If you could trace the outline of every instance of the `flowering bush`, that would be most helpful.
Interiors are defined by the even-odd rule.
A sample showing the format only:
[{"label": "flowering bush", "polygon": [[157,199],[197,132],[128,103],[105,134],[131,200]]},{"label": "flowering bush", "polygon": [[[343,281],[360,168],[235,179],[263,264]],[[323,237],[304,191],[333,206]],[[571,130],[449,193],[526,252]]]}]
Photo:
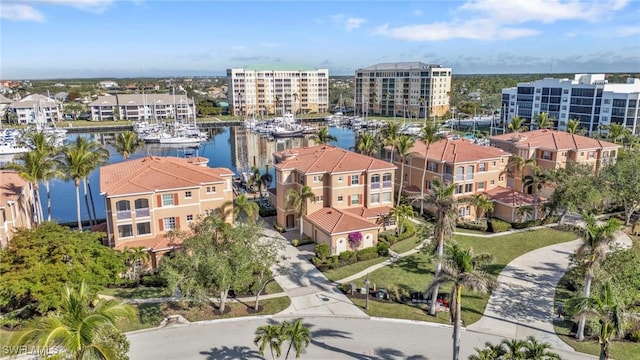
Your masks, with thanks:
[{"label": "flowering bush", "polygon": [[360,248],[362,241],[363,235],[359,232],[353,232],[348,234],[348,239],[350,246],[352,249],[356,249]]}]

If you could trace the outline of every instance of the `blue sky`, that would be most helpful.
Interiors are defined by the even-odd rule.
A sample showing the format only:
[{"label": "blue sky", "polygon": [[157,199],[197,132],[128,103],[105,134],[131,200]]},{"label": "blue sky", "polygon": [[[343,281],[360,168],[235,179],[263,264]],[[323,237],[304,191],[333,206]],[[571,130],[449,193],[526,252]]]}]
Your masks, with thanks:
[{"label": "blue sky", "polygon": [[239,68],[254,64],[291,64],[330,69],[330,75],[353,75],[355,69],[381,62],[419,61],[450,66],[455,73],[621,72],[640,71],[640,1],[628,0],[565,1],[553,0],[389,1],[257,1],[41,0],[0,0],[0,79],[42,78],[224,75],[227,68]]}]

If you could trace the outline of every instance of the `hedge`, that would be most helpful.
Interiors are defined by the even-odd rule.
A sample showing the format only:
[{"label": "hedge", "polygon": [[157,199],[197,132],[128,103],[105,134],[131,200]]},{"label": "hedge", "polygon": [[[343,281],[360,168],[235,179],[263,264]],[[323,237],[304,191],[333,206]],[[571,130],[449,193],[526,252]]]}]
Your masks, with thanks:
[{"label": "hedge", "polygon": [[493,218],[489,221],[488,226],[489,230],[494,233],[504,232],[510,230],[511,226],[511,224],[496,218]]},{"label": "hedge", "polygon": [[277,214],[277,210],[272,208],[268,209],[264,208],[260,208],[259,211],[259,216],[262,217],[267,217],[276,216]]},{"label": "hedge", "polygon": [[463,229],[473,230],[485,232],[487,231],[487,224],[485,223],[462,222],[461,222],[457,224],[456,223],[456,227]]},{"label": "hedge", "polygon": [[314,240],[311,238],[307,236],[303,237],[305,238],[299,239],[293,239],[291,243],[293,245],[291,246],[297,247],[305,245],[314,243]]}]

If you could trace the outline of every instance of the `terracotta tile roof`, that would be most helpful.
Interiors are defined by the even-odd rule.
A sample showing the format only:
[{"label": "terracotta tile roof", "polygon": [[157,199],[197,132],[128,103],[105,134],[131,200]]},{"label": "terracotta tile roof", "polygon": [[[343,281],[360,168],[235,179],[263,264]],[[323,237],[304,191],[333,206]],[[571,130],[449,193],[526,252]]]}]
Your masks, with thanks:
[{"label": "terracotta tile roof", "polygon": [[145,239],[129,240],[120,241],[114,248],[117,250],[123,250],[127,248],[135,248],[141,246],[152,251],[157,251],[167,249],[174,247],[178,247],[182,245],[182,240],[177,236],[174,240],[168,237],[163,234],[161,234],[154,237],[146,238]]},{"label": "terracotta tile roof", "polygon": [[578,150],[602,148],[620,147],[619,145],[609,142],[562,131],[545,129],[537,130],[519,133],[509,133],[490,137],[490,141],[494,141],[509,142],[518,148],[537,148],[556,151],[561,150]]},{"label": "terracotta tile roof", "polygon": [[344,233],[367,229],[378,228],[379,226],[359,216],[354,215],[348,212],[330,207],[326,207],[306,216],[309,221],[318,227],[324,232],[331,235],[340,233]]},{"label": "terracotta tile roof", "polygon": [[380,206],[382,207],[370,208],[362,207],[354,208],[350,208],[342,209],[342,211],[351,213],[357,216],[371,220],[371,219],[375,219],[384,214],[388,214],[390,212],[391,208],[387,206]]},{"label": "terracotta tile roof", "polygon": [[0,170],[0,206],[4,206],[10,201],[16,201],[27,185],[27,182],[20,177],[17,172],[8,170]]},{"label": "terracotta tile roof", "polygon": [[224,181],[223,177],[232,176],[232,172],[226,168],[212,168],[196,165],[202,163],[206,163],[207,158],[191,158],[187,159],[172,157],[165,157],[150,156],[139,159],[131,160],[100,167],[100,191],[110,196],[146,192],[152,192],[156,190],[180,188],[198,186],[207,183],[215,183]]},{"label": "terracotta tile roof", "polygon": [[[443,139],[433,143],[429,147],[428,159],[434,161],[438,162],[459,163],[480,161],[486,159],[494,159],[506,156],[510,156],[511,154],[501,149],[494,147],[477,145],[470,141],[465,139]],[[417,140],[409,151],[424,159],[426,151],[426,146],[424,142]]]},{"label": "terracotta tile roof", "polygon": [[396,166],[388,162],[329,145],[319,145],[321,146],[307,147],[287,150],[273,154],[283,160],[274,166],[280,169],[296,169],[304,173],[319,173],[323,172],[330,173],[350,172],[357,171],[366,170],[370,171],[388,169],[396,169]]},{"label": "terracotta tile roof", "polygon": [[[535,196],[533,195],[523,193],[518,191],[514,192],[511,188],[499,187],[484,192],[491,200],[510,206],[531,205],[535,205]],[[548,199],[541,197],[539,202],[543,202]]]}]

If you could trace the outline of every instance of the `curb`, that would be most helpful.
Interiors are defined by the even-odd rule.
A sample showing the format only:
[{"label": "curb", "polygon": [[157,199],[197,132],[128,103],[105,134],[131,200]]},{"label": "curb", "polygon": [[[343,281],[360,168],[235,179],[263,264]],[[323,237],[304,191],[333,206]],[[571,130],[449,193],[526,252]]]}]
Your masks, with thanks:
[{"label": "curb", "polygon": [[[453,325],[437,323],[417,320],[398,319],[394,318],[376,317],[370,317],[370,320],[374,321],[387,322],[398,323],[418,325],[446,329],[452,329]],[[461,326],[460,329],[462,331],[466,331],[466,327]]]},{"label": "curb", "polygon": [[181,324],[177,324],[169,326],[160,326],[156,327],[132,331],[124,333],[126,335],[134,335],[139,333],[143,333],[161,330],[166,329],[187,327],[190,326],[202,326],[215,323],[225,323],[241,321],[245,321],[267,319],[271,319],[275,315],[260,315],[256,316],[243,316],[239,317],[229,318],[210,320],[205,320],[192,322]]}]

